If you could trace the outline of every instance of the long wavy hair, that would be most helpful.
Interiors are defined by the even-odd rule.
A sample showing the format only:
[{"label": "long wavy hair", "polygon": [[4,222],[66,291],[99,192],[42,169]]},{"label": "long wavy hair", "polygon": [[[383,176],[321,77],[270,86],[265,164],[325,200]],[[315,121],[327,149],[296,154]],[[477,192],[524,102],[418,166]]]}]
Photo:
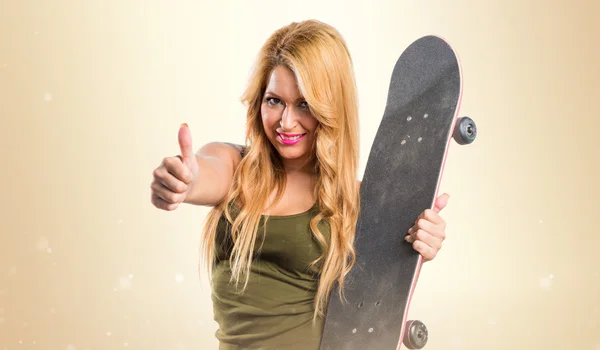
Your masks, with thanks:
[{"label": "long wavy hair", "polygon": [[[281,158],[266,136],[262,123],[261,105],[270,74],[278,66],[287,67],[294,73],[301,93],[318,123],[313,151],[316,182],[315,191],[319,212],[309,223],[314,236],[323,247],[321,256],[312,263],[320,268],[318,288],[315,298],[315,318],[322,316],[335,282],[339,285],[340,297],[343,298],[344,278],[355,263],[354,239],[356,223],[359,211],[359,193],[356,176],[359,154],[358,113],[357,94],[352,62],[346,43],[338,31],[329,25],[315,20],[294,22],[274,32],[261,48],[247,88],[241,99],[247,107],[246,142],[246,153],[235,172],[231,188],[225,200],[208,213],[203,233],[202,248],[211,281],[215,252],[215,231],[219,221],[224,215],[231,224],[232,252],[230,258],[232,277],[236,284],[243,280],[246,287],[255,249],[260,221],[273,189],[277,189],[275,204],[281,196],[285,187],[286,179]],[[323,221],[329,225],[330,239],[325,238],[318,226]],[[235,220],[230,212],[232,203],[239,204]]]}]

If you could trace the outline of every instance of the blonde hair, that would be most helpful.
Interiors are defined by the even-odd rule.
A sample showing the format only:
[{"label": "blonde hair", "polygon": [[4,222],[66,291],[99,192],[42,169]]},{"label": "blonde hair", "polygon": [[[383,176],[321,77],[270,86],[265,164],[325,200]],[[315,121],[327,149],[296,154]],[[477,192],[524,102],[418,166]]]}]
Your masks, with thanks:
[{"label": "blonde hair", "polygon": [[[340,297],[343,297],[344,278],[355,263],[354,239],[356,222],[359,211],[359,192],[356,177],[359,152],[358,119],[358,107],[352,61],[345,42],[337,30],[327,24],[314,20],[294,22],[274,32],[261,48],[249,85],[241,100],[247,105],[246,154],[235,171],[231,189],[224,201],[209,212],[203,233],[202,246],[210,278],[215,254],[215,231],[223,213],[231,224],[231,237],[234,243],[230,259],[233,279],[237,283],[244,277],[246,286],[261,217],[275,184],[277,191],[275,204],[283,193],[286,178],[281,159],[267,138],[261,121],[261,106],[270,73],[278,66],[287,67],[294,73],[301,93],[318,122],[314,147],[316,183],[315,190],[319,212],[310,222],[311,231],[323,248],[320,258],[312,262],[321,268],[317,293],[315,297],[315,318],[323,314],[335,281],[339,284]],[[330,241],[326,239],[317,226],[322,221],[328,222],[330,229]],[[229,203],[240,203],[239,215],[232,221]]]}]

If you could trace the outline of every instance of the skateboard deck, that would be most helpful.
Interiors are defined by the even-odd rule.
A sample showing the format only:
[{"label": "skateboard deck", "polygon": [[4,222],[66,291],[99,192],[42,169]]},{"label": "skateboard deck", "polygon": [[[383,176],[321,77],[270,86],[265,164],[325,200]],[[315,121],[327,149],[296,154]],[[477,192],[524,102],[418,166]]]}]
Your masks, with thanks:
[{"label": "skateboard deck", "polygon": [[409,228],[413,226],[419,214],[428,208],[433,208],[441,178],[448,148],[453,135],[459,144],[471,143],[475,136],[475,125],[470,118],[457,118],[462,93],[461,68],[456,54],[446,41],[436,36],[426,36],[417,40],[406,48],[397,61],[392,73],[385,111],[371,148],[360,190],[360,211],[355,240],[356,264],[347,277],[344,288],[344,301],[340,300],[337,287],[331,293],[325,320],[324,330],[320,350],[391,350],[400,348],[403,340],[407,348],[422,348],[428,340],[427,328],[419,321],[407,321],[408,309],[421,267],[422,258],[404,238]]}]

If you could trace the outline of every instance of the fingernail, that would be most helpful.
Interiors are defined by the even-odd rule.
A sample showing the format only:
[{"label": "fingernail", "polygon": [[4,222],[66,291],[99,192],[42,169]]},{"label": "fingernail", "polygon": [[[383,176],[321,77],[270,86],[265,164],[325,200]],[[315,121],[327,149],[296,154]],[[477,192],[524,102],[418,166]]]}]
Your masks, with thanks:
[{"label": "fingernail", "polygon": [[181,127],[186,127],[187,129],[188,125],[187,123],[183,123],[182,122]]}]

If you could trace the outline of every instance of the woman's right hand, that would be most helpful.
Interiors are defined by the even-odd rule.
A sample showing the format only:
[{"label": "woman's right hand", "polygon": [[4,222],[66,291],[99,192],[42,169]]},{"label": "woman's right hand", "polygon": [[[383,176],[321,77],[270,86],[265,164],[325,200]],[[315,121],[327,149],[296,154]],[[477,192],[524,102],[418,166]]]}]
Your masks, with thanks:
[{"label": "woman's right hand", "polygon": [[182,124],[179,130],[178,137],[181,153],[181,155],[164,158],[160,165],[153,172],[153,180],[151,184],[151,202],[157,208],[169,211],[175,210],[186,198],[188,194],[196,183],[199,175],[199,165],[193,150],[192,145],[191,133],[187,124]]}]

